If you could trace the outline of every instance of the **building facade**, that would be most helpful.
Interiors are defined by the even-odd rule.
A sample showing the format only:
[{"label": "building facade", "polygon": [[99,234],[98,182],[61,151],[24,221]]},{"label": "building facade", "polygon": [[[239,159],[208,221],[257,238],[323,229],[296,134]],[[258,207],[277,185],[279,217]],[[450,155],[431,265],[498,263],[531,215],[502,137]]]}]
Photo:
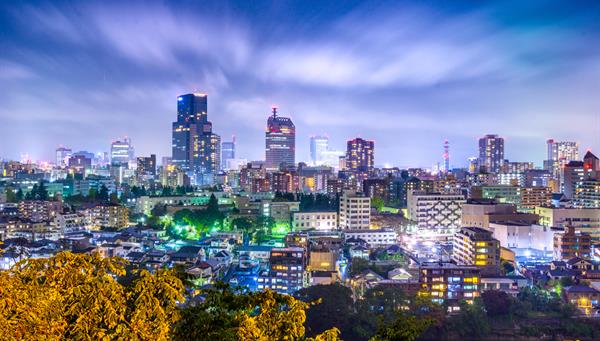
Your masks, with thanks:
[{"label": "building facade", "polygon": [[295,134],[296,136],[295,126],[290,118],[277,115],[277,107],[272,107],[272,115],[268,118],[265,136],[265,165],[267,169],[279,169],[281,166],[288,167],[295,165]]},{"label": "building facade", "polygon": [[339,228],[345,230],[366,230],[370,228],[371,199],[361,193],[352,192],[348,191],[344,191],[340,197],[339,210]]},{"label": "building facade", "polygon": [[504,139],[496,135],[487,135],[479,139],[479,157],[478,162],[481,170],[491,173],[499,173],[502,169],[504,162]]}]

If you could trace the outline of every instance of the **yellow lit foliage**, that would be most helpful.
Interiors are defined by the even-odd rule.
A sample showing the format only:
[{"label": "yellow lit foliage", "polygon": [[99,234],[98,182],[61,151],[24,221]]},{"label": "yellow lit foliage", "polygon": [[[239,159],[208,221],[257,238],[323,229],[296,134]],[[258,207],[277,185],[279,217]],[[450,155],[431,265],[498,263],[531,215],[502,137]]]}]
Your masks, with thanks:
[{"label": "yellow lit foliage", "polygon": [[40,339],[57,340],[67,338],[89,340],[136,339],[143,340],[163,340],[168,338],[172,325],[179,317],[176,303],[183,301],[183,284],[169,271],[160,270],[154,275],[145,270],[140,271],[136,280],[129,286],[121,285],[116,279],[126,275],[125,267],[128,262],[119,258],[103,258],[97,254],[91,255],[75,254],[64,252],[48,259],[27,259],[16,264],[11,270],[0,272],[0,329],[5,340]]},{"label": "yellow lit foliage", "polygon": [[294,297],[286,295],[279,295],[270,290],[266,290],[255,294],[257,301],[260,302],[257,314],[243,312],[240,317],[240,325],[237,333],[238,339],[243,340],[263,341],[278,340],[298,340],[331,341],[340,340],[339,335],[339,329],[333,328],[318,335],[313,339],[309,338],[305,339],[305,332],[304,323],[306,319],[305,311],[309,308],[310,304],[296,299]]}]

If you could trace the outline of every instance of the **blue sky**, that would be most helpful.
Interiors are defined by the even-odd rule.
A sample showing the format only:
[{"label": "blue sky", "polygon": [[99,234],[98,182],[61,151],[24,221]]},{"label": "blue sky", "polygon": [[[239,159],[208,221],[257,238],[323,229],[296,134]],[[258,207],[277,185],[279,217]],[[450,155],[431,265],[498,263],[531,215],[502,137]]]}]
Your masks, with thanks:
[{"label": "blue sky", "polygon": [[112,140],[124,135],[131,136],[138,154],[170,155],[170,123],[175,119],[176,95],[198,90],[209,94],[209,114],[214,130],[226,140],[236,134],[239,157],[254,159],[264,158],[264,127],[272,104],[278,104],[281,113],[292,117],[297,127],[297,160],[308,160],[310,135],[328,134],[333,148],[342,149],[346,140],[359,136],[376,141],[376,165],[428,166],[441,161],[443,140],[450,140],[452,166],[463,166],[476,153],[477,137],[491,132],[506,137],[506,158],[515,161],[532,160],[541,165],[547,138],[574,140],[584,149],[600,150],[600,5],[595,1],[560,2],[542,1],[413,1],[331,1],[147,2],[87,1],[21,2],[4,1],[0,5],[0,157],[17,158],[26,151],[35,158],[52,158],[55,147],[62,144],[77,150],[107,151]]}]

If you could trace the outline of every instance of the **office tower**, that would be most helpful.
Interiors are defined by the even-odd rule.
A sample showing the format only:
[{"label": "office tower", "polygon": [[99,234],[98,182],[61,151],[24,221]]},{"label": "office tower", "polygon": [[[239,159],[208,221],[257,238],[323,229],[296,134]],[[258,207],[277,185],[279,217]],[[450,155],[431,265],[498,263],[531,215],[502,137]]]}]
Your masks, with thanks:
[{"label": "office tower", "polygon": [[558,179],[560,175],[560,169],[565,165],[571,161],[575,161],[579,160],[579,147],[577,142],[567,141],[556,141],[550,138],[547,142],[547,158],[544,162],[544,168],[552,172],[555,179]]},{"label": "office tower", "polygon": [[600,172],[598,169],[598,158],[592,153],[589,150],[584,157],[584,161],[569,161],[566,165],[562,166],[560,178],[562,191],[566,198],[573,199],[576,192],[577,186],[585,180],[598,178]]},{"label": "office tower", "polygon": [[363,195],[364,194],[348,191],[344,191],[340,197],[339,208],[339,228],[347,230],[368,230],[370,226],[371,198]]},{"label": "office tower", "polygon": [[148,157],[137,157],[137,163],[136,176],[139,181],[154,179],[156,176],[156,154],[152,154]]},{"label": "office tower", "polygon": [[72,154],[72,150],[61,146],[61,147],[57,148],[56,151],[56,166],[59,167],[65,167],[68,163],[68,159]]},{"label": "office tower", "polygon": [[323,136],[312,136],[310,139],[310,151],[311,161],[313,166],[317,166],[322,165],[325,161],[325,157],[324,153],[328,151],[328,138]]},{"label": "office tower", "polygon": [[224,141],[226,142],[222,142],[221,149],[221,168],[224,169],[229,169],[228,166],[228,160],[232,160],[235,159],[235,146],[236,142],[235,137],[234,135],[231,142]]},{"label": "office tower", "polygon": [[500,242],[492,237],[492,232],[488,230],[476,227],[462,227],[455,235],[453,241],[453,248],[452,257],[456,264],[463,265],[474,265],[478,267],[497,267],[500,263]]},{"label": "office tower", "polygon": [[194,151],[193,137],[200,131],[199,126],[207,122],[207,94],[194,93],[180,96],[177,99],[177,121],[172,123],[172,164],[184,171],[190,171],[192,167],[192,162]]},{"label": "office tower", "polygon": [[290,118],[279,116],[277,114],[277,107],[272,107],[272,115],[268,118],[265,136],[265,164],[267,169],[278,169],[282,166],[291,166],[295,165],[295,126]]},{"label": "office tower", "polygon": [[183,171],[190,175],[196,184],[204,185],[212,183],[212,175],[219,170],[220,160],[220,137],[212,132],[212,123],[208,121],[207,110],[207,95],[200,93],[193,93],[179,96],[177,100],[177,121],[172,123],[172,164]]},{"label": "office tower", "polygon": [[443,145],[444,149],[443,157],[444,161],[444,172],[449,172],[450,170],[450,162],[449,145],[449,141],[447,140],[445,140]]},{"label": "office tower", "polygon": [[366,178],[373,171],[374,163],[374,141],[365,140],[361,138],[356,138],[347,142],[347,148],[345,160],[345,169],[361,178]]},{"label": "office tower", "polygon": [[479,139],[479,158],[478,160],[480,169],[489,173],[499,173],[501,170],[504,163],[504,139],[496,135],[487,135]]},{"label": "office tower", "polygon": [[111,145],[111,164],[114,166],[127,166],[132,157],[133,152],[133,148],[131,145],[131,141],[126,137],[122,140],[113,141]]}]

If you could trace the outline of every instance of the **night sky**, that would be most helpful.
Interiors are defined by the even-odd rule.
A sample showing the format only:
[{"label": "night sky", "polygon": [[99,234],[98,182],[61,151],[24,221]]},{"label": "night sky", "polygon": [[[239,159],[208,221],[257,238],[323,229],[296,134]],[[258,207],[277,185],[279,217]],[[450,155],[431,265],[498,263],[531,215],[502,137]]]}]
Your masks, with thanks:
[{"label": "night sky", "polygon": [[466,166],[466,158],[476,155],[477,137],[492,132],[506,137],[506,157],[512,161],[533,160],[539,165],[545,156],[545,139],[550,138],[580,141],[582,152],[588,148],[600,151],[600,1],[466,1],[363,2],[343,1],[277,1],[269,2],[181,1],[136,3],[77,1],[2,1],[0,5],[0,157],[17,159],[26,151],[35,159],[51,159],[59,143],[75,150],[108,151],[112,140],[124,135],[131,137],[138,155],[156,153],[160,157],[170,155],[170,124],[176,117],[176,96],[195,91],[207,92],[213,130],[227,140],[236,134],[239,158],[264,159],[264,130],[271,105],[278,104],[281,114],[291,116],[297,128],[297,160],[309,160],[309,136],[327,133],[332,147],[343,150],[346,140],[358,136],[375,140],[376,165],[429,166],[441,161],[443,139],[450,140],[452,166]]}]

